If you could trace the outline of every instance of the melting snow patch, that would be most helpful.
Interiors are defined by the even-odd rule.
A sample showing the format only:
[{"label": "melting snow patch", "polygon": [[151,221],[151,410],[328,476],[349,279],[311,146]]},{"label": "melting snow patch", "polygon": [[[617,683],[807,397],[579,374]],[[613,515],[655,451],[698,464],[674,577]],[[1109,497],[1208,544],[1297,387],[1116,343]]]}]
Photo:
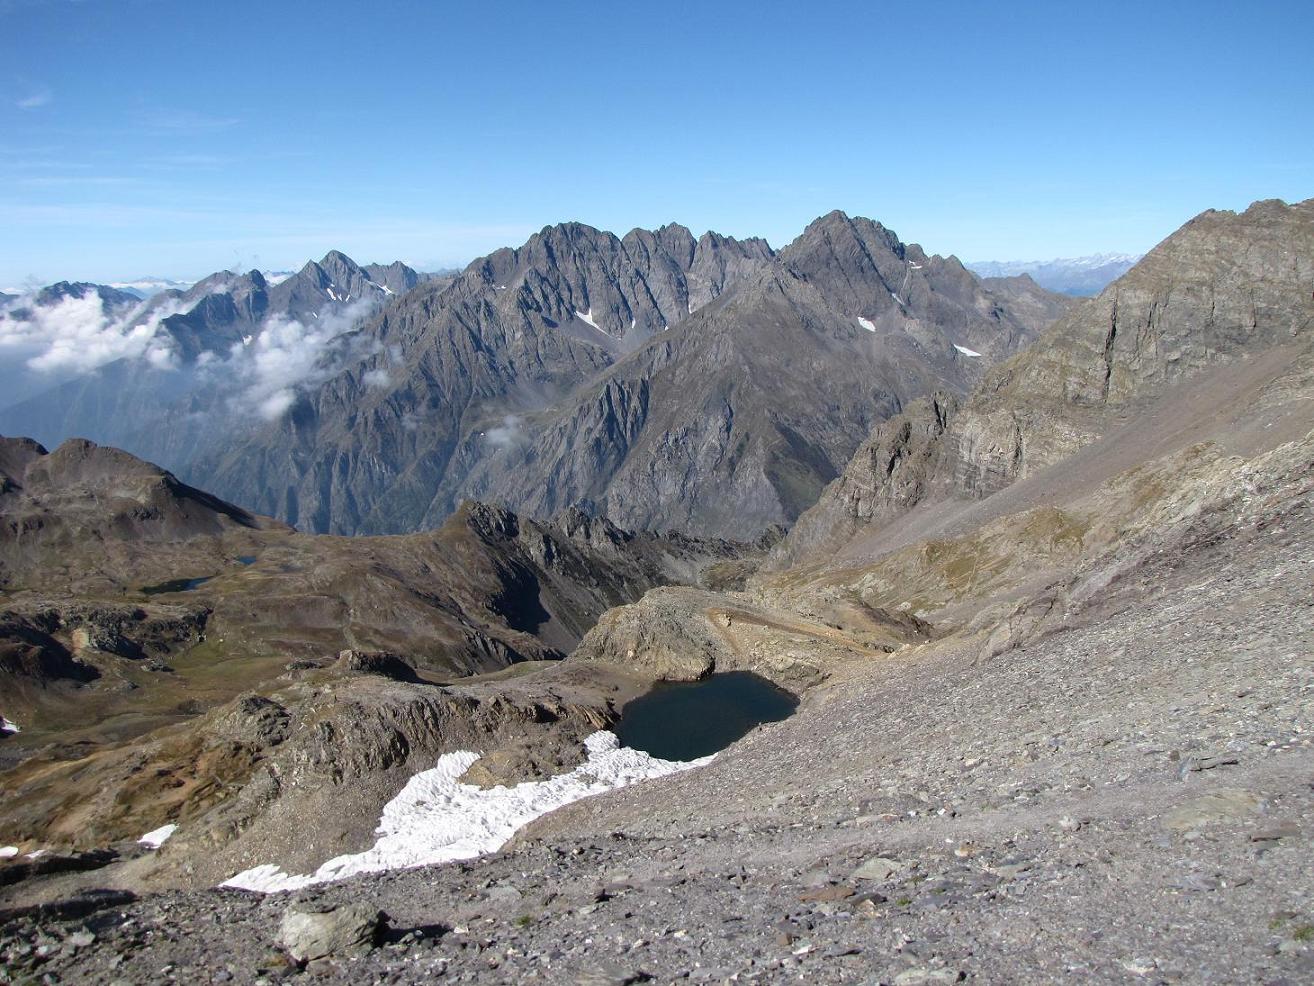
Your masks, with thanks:
[{"label": "melting snow patch", "polygon": [[876,328],[873,322],[866,318],[859,316],[857,319],[858,324],[864,329],[875,334]]},{"label": "melting snow patch", "polygon": [[715,755],[687,762],[663,761],[640,751],[622,747],[614,734],[601,730],[584,741],[589,754],[585,762],[571,772],[547,779],[485,790],[457,781],[480,756],[466,750],[443,755],[435,768],[416,774],[383,810],[374,847],[364,852],[335,857],[309,875],[288,875],[273,863],[255,867],[231,877],[222,886],[269,893],[301,888],[365,873],[421,866],[477,857],[500,849],[516,831],[538,817],[574,801],[648,779],[669,775],[708,763]]},{"label": "melting snow patch", "polygon": [[0,734],[16,734],[21,731],[19,725],[3,716],[0,716]]},{"label": "melting snow patch", "polygon": [[917,270],[922,269],[922,265],[915,263],[911,261],[908,261],[910,269]]},{"label": "melting snow patch", "polygon": [[904,303],[897,293],[890,292],[891,297],[901,306],[904,306]]},{"label": "melting snow patch", "polygon": [[3,847],[0,847],[0,859],[11,859],[15,857],[19,854],[18,848],[14,846],[7,846]]},{"label": "melting snow patch", "polygon": [[49,850],[43,849],[39,849],[26,854],[26,858],[33,860],[41,858],[41,857],[49,854]]},{"label": "melting snow patch", "polygon": [[954,348],[960,353],[969,357],[980,357],[981,354],[971,349],[954,343]]},{"label": "melting snow patch", "polygon": [[177,828],[177,824],[168,824],[144,834],[137,840],[139,844],[145,845],[153,849],[159,848],[173,835]]}]

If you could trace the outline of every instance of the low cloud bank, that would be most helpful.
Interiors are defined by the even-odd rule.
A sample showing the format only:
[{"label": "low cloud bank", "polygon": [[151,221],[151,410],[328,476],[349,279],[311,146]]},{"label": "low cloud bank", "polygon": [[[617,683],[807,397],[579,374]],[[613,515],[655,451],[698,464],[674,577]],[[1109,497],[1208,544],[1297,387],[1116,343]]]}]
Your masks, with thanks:
[{"label": "low cloud bank", "polygon": [[94,289],[88,289],[81,295],[68,295],[49,305],[37,306],[32,297],[21,298],[0,315],[0,353],[9,363],[18,362],[34,373],[50,378],[67,377],[89,372],[111,361],[126,357],[146,357],[154,363],[167,360],[168,347],[157,342],[158,327],[163,319],[187,309],[176,302],[153,307],[145,302],[125,311],[109,309]]},{"label": "low cloud bank", "polygon": [[227,401],[230,411],[269,420],[277,419],[295,403],[299,389],[318,384],[329,378],[350,359],[369,355],[368,347],[357,345],[340,345],[340,338],[374,310],[374,301],[363,299],[337,311],[326,310],[307,322],[276,316],[266,322],[259,334],[233,346],[225,360],[208,360],[202,368],[210,377],[230,376],[235,391]]}]

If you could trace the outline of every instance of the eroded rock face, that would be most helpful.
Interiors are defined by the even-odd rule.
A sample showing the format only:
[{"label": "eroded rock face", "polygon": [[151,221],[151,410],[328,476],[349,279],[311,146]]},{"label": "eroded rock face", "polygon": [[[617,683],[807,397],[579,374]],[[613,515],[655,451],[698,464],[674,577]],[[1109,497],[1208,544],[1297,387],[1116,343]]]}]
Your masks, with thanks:
[{"label": "eroded rock face", "polygon": [[959,463],[956,481],[965,492],[987,494],[1021,476],[1032,474],[1083,446],[1104,430],[1109,416],[1206,367],[1309,336],[1314,327],[1314,200],[1292,205],[1265,200],[1240,213],[1211,211],[1201,214],[1164,241],[1097,297],[1078,306],[1028,351],[989,375],[961,418],[953,436]]},{"label": "eroded rock face", "polygon": [[917,621],[862,606],[818,607],[813,611],[782,607],[738,593],[724,594],[674,586],[647,593],[638,603],[609,610],[580,644],[566,664],[615,666],[646,678],[671,681],[694,681],[714,672],[751,671],[795,692],[818,683],[839,667],[856,662],[865,662],[925,637]]},{"label": "eroded rock face", "polygon": [[803,513],[786,538],[772,551],[769,561],[771,568],[783,569],[807,556],[843,544],[859,528],[900,515],[931,493],[945,451],[941,439],[960,404],[954,395],[942,392],[913,403],[903,413],[876,427],[869,438],[859,448],[841,476],[828,487],[816,505]]}]

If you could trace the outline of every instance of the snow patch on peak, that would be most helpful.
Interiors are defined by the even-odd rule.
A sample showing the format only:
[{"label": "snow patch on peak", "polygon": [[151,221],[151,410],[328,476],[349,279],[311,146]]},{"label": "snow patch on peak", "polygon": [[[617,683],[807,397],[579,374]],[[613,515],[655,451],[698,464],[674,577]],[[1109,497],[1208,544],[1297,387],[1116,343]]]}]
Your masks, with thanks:
[{"label": "snow patch on peak", "polygon": [[574,311],[574,315],[596,330],[604,334],[608,334],[601,327],[597,325],[593,318],[591,306],[587,313],[583,313],[578,311]]},{"label": "snow patch on peak", "polygon": [[601,730],[586,739],[587,760],[572,771],[549,779],[484,790],[458,781],[480,755],[464,750],[442,755],[435,767],[415,775],[382,812],[374,847],[364,852],[340,856],[325,862],[314,874],[290,875],[274,864],[260,865],[237,874],[221,885],[267,893],[298,889],[363,873],[421,866],[472,858],[499,850],[519,829],[540,816],[579,799],[649,779],[665,776],[709,763],[716,754],[688,762],[665,761],[620,745],[616,735]]},{"label": "snow patch on peak", "polygon": [[858,316],[857,319],[859,326],[869,332],[876,333],[876,327],[872,321],[862,316]]},{"label": "snow patch on peak", "polygon": [[954,348],[961,354],[970,357],[980,357],[981,353],[978,352],[958,344],[954,344]]},{"label": "snow patch on peak", "polygon": [[0,734],[6,735],[19,733],[21,730],[18,724],[0,715]]}]

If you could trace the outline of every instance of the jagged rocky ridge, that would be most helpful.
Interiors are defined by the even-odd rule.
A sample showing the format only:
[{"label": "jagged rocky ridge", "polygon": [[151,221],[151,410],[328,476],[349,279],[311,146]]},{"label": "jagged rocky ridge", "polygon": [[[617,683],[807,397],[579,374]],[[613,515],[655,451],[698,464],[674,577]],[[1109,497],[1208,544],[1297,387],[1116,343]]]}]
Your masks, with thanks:
[{"label": "jagged rocky ridge", "polygon": [[[832,212],[777,255],[763,243],[707,235],[696,241],[682,226],[632,232],[622,239],[579,224],[548,227],[521,248],[474,262],[441,297],[420,288],[363,330],[386,348],[304,397],[275,425],[242,441],[204,468],[222,494],[310,530],[350,533],[408,530],[438,523],[465,497],[495,501],[539,517],[578,504],[627,526],[751,537],[770,524],[790,522],[842,467],[871,424],[898,411],[904,402],[936,387],[965,390],[987,365],[1015,351],[1061,311],[1064,303],[1024,279],[992,292],[953,258],[928,257],[876,223]],[[366,374],[387,374],[386,387],[368,387]]]}]

